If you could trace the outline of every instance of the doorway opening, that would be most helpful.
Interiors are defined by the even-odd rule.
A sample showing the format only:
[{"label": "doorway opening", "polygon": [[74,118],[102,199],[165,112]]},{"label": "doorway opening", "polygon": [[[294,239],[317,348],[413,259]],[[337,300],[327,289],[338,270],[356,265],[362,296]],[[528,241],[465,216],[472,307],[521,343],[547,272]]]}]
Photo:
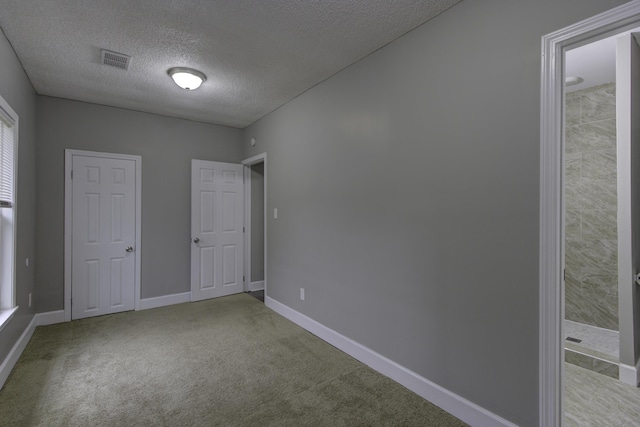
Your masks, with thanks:
[{"label": "doorway opening", "polygon": [[[640,140],[633,137],[632,122],[638,122],[632,100],[640,82],[640,68],[632,64],[634,55],[640,61],[640,47],[636,40],[635,29],[567,51],[565,56],[564,209],[565,259],[564,314],[565,359],[564,391],[565,407],[564,420],[578,425],[611,423],[623,425],[635,422],[640,408],[640,393],[636,363],[640,354],[634,348],[637,344],[634,330],[640,329],[640,319],[634,312],[640,309],[635,293],[632,235],[637,232],[632,220],[637,214],[632,201],[638,179],[633,177],[640,164],[636,153]],[[608,399],[614,400],[617,405],[611,405]]]},{"label": "doorway opening", "polygon": [[[564,88],[565,77],[572,77],[571,82],[580,81],[574,76],[565,75],[568,65],[565,56],[570,51],[613,36],[619,36],[640,26],[640,2],[634,1],[543,37],[543,62],[541,104],[541,145],[540,311],[540,426],[562,426],[566,408],[564,355],[566,338],[581,338],[568,336],[565,329],[565,273],[567,295],[591,281],[598,273],[571,270],[570,264],[585,261],[584,242],[570,241],[569,234],[578,230],[580,237],[587,236],[601,246],[611,243],[610,235],[601,236],[593,229],[594,217],[607,217],[611,210],[604,205],[595,205],[593,200],[584,201],[584,189],[571,188],[571,179],[582,175],[585,165],[591,178],[611,178],[610,173],[599,175],[592,166],[605,156],[611,164],[611,151],[587,154],[575,150],[569,132],[583,132],[570,121],[576,119],[564,105],[582,102],[584,93],[565,97]],[[620,376],[628,383],[637,382],[639,354],[635,351],[639,346],[633,345],[632,363],[623,373],[621,357]],[[622,293],[619,299],[621,307],[630,303],[640,306],[634,299],[637,292],[629,274],[619,286],[626,293],[635,294],[622,304]],[[629,323],[640,332],[639,320],[632,317]],[[600,87],[601,94],[611,95],[611,87]],[[575,312],[576,307],[570,302],[566,306],[568,310]],[[622,225],[618,223],[620,239],[624,236]],[[616,382],[636,393],[635,387]],[[616,270],[606,263],[601,270]],[[583,204],[569,205],[572,198]],[[639,334],[631,332],[631,339],[636,340]],[[600,283],[606,282],[606,277],[599,277]],[[579,187],[583,182],[574,182],[574,187]],[[625,334],[621,322],[620,335]],[[578,154],[582,162],[576,162]],[[585,271],[594,266],[588,264]],[[615,285],[619,281],[615,273]],[[570,341],[568,346],[578,344]],[[564,141],[565,129],[568,137]],[[606,151],[607,147],[596,147]],[[613,258],[609,250],[609,261]],[[600,117],[603,121],[612,119]],[[613,300],[618,296],[609,295]],[[609,318],[610,324],[616,320]]]},{"label": "doorway opening", "polygon": [[245,291],[263,302],[267,293],[267,209],[267,157],[264,153],[245,160],[241,163],[244,165],[245,201]]},{"label": "doorway opening", "polygon": [[618,261],[618,202],[625,199],[618,197],[617,169],[616,94],[616,49],[619,36],[613,36],[566,52],[565,61],[564,193],[565,293],[564,316],[565,362],[617,379],[619,378],[619,346]]}]

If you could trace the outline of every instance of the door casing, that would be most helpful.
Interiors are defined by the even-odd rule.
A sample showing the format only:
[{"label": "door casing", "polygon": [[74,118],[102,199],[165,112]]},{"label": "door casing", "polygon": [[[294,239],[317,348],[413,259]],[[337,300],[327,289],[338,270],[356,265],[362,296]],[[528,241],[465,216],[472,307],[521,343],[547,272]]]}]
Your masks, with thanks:
[{"label": "door casing", "polygon": [[65,262],[64,269],[64,313],[65,321],[71,321],[72,255],[72,184],[71,176],[72,166],[72,159],[74,155],[116,159],[122,159],[134,161],[135,165],[135,192],[136,196],[135,217],[135,249],[134,253],[135,261],[134,290],[134,307],[136,311],[140,309],[140,265],[142,248],[141,231],[141,174],[142,160],[141,156],[68,149],[65,149],[65,193],[64,258]]},{"label": "door casing", "polygon": [[564,69],[564,57],[567,50],[594,42],[640,26],[640,1],[636,0],[613,9],[545,36],[542,40],[540,175],[539,306],[539,426],[561,426],[564,411],[563,392],[563,347],[564,291],[563,281],[564,259],[564,226],[563,215],[564,192],[563,173],[564,95],[563,91]]},{"label": "door casing", "polygon": [[265,298],[267,294],[267,272],[268,268],[267,259],[267,223],[268,225],[267,216],[267,153],[263,153],[241,161],[244,167],[245,205],[245,215],[244,220],[246,233],[245,231],[244,275],[246,279],[245,284],[245,291],[249,291],[251,272],[251,166],[260,163],[264,163],[264,199],[263,204],[264,236],[264,246],[263,250],[264,262],[264,284]]}]

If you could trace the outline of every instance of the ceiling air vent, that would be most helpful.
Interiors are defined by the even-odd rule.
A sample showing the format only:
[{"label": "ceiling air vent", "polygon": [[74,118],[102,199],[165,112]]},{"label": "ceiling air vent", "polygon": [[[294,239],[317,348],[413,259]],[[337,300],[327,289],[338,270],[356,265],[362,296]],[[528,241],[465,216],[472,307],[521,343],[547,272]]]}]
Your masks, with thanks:
[{"label": "ceiling air vent", "polygon": [[102,49],[101,52],[101,64],[111,66],[125,70],[128,69],[131,57],[127,55]]}]

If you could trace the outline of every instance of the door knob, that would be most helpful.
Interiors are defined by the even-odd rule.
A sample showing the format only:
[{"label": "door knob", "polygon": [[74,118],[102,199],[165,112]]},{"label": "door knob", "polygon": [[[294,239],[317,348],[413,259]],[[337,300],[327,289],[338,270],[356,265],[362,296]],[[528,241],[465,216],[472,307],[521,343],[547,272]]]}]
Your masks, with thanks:
[{"label": "door knob", "polygon": [[133,252],[133,248],[132,246],[128,246],[125,250],[128,254],[129,253]]},{"label": "door knob", "polygon": [[198,242],[199,244],[200,239],[197,237],[193,239],[193,242],[197,244]]}]

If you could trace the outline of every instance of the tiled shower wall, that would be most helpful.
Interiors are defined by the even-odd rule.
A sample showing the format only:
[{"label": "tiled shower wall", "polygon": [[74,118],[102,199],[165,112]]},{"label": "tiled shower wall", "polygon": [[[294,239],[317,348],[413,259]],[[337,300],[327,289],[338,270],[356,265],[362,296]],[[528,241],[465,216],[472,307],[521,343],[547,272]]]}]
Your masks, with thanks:
[{"label": "tiled shower wall", "polygon": [[611,83],[567,94],[565,162],[566,176],[566,218],[566,286],[565,297],[566,319],[607,329],[618,330],[617,224],[617,186],[615,96],[615,83]]}]

